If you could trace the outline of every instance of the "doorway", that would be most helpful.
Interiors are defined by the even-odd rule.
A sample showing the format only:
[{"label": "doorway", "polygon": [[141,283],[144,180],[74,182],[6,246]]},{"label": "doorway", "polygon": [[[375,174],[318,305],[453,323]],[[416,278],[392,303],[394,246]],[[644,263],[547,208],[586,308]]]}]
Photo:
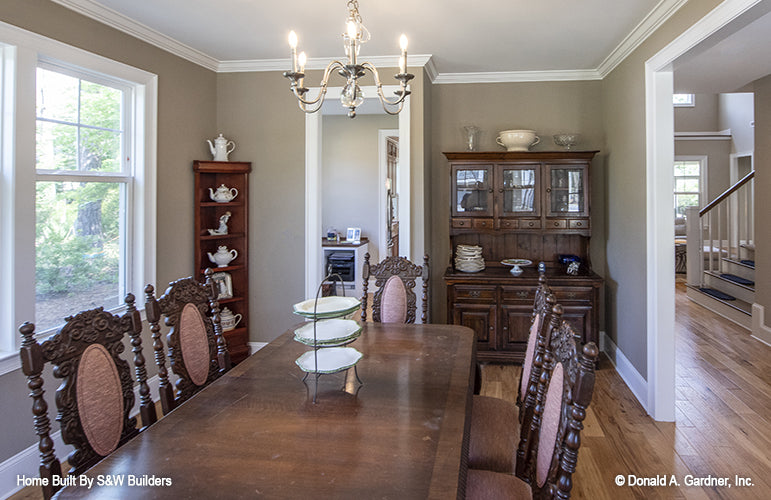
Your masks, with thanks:
[{"label": "doorway", "polygon": [[[323,232],[322,211],[322,158],[323,116],[321,112],[306,114],[305,141],[305,203],[305,291],[306,299],[315,297],[316,290],[323,277],[323,255],[321,244]],[[411,234],[410,213],[411,184],[410,177],[410,102],[408,98],[398,116],[398,133],[400,140],[400,160],[398,164],[397,178],[399,198],[398,209],[398,218],[400,222],[400,253],[409,259]],[[370,104],[380,104],[377,97],[377,88],[373,86],[362,87],[365,102],[362,106]],[[329,87],[325,98],[331,102],[339,99],[343,87]],[[398,86],[383,86],[383,92],[387,94],[398,90]],[[310,94],[315,96],[319,89],[311,89]]]}]

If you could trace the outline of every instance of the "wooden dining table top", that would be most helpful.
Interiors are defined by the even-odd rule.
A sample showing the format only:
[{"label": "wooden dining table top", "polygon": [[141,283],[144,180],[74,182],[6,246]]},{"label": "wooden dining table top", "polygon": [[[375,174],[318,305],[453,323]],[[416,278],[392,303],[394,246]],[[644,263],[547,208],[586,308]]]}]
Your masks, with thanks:
[{"label": "wooden dining table top", "polygon": [[[317,401],[313,403],[315,377],[311,373],[305,382],[295,360],[310,348],[293,340],[292,328],[90,469],[75,487],[63,488],[56,498],[261,498],[442,499],[463,498],[474,371],[474,334],[469,328],[453,325],[401,325],[366,323],[360,337],[351,345],[364,354],[356,367],[362,384],[344,372],[320,376]],[[94,480],[90,488],[83,483]]]}]

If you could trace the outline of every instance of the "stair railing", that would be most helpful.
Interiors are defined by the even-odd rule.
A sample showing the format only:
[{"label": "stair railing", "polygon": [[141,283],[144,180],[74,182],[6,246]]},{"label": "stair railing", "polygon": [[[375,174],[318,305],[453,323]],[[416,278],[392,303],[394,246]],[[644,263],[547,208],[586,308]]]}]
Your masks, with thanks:
[{"label": "stair railing", "polygon": [[[723,273],[724,265],[724,258],[740,261],[754,254],[754,224],[752,219],[754,211],[754,169],[700,210],[693,206],[686,210],[687,228],[687,280],[690,285],[704,286],[704,272]],[[690,245],[691,241],[698,245]]]}]

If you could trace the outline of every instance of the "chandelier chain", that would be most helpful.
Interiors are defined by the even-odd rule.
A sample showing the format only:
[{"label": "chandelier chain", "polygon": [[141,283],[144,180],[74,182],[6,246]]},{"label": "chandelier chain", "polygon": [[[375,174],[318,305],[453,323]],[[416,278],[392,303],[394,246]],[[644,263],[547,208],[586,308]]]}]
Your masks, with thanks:
[{"label": "chandelier chain", "polygon": [[362,24],[362,19],[359,13],[358,8],[358,0],[348,0],[347,5],[348,10],[351,18],[357,22],[357,23]]}]

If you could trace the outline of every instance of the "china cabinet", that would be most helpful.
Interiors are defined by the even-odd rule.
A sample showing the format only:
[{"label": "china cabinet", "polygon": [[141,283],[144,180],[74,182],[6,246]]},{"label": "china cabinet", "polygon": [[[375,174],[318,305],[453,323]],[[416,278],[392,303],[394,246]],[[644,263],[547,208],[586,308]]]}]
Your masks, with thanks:
[{"label": "china cabinet", "polygon": [[195,265],[197,276],[201,280],[205,268],[213,268],[215,280],[220,288],[219,306],[228,308],[235,315],[240,315],[241,319],[235,327],[224,332],[232,362],[236,364],[249,356],[248,265],[248,178],[251,169],[251,162],[205,161],[194,161],[193,166],[195,181],[194,185]]},{"label": "china cabinet", "polygon": [[[444,152],[450,164],[450,243],[454,258],[457,245],[475,245],[481,247],[486,268],[478,272],[463,272],[450,265],[444,277],[447,287],[448,322],[471,327],[478,337],[477,356],[479,361],[522,362],[524,356],[535,291],[538,281],[537,263],[544,262],[549,285],[584,342],[598,342],[599,320],[599,298],[603,280],[590,269],[589,240],[591,235],[589,174],[591,161],[597,151],[526,152]],[[514,258],[531,260],[534,264],[515,277],[500,261]],[[579,257],[581,264],[577,274],[569,275],[560,260],[561,254]]]}]

